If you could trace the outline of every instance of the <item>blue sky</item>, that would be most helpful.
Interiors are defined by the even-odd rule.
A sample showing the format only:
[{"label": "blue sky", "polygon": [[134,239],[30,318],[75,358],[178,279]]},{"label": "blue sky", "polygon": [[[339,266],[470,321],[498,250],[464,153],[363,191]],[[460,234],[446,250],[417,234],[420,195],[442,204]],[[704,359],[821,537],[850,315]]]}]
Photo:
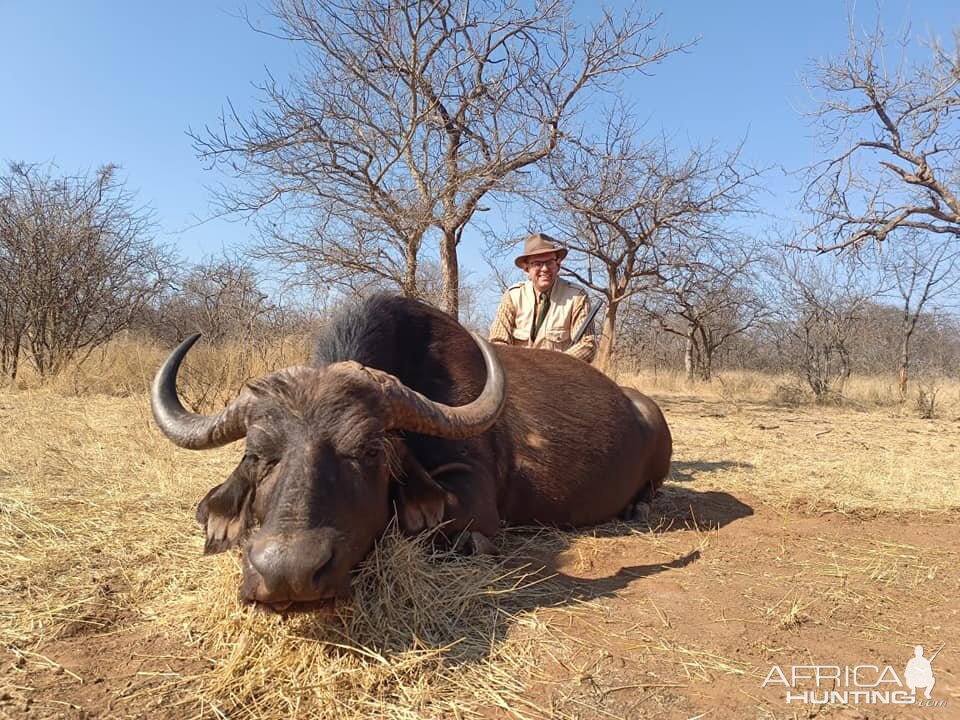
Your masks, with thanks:
[{"label": "blue sky", "polygon": [[[0,0],[0,161],[54,162],[62,172],[89,171],[108,161],[120,164],[127,182],[156,213],[159,239],[175,244],[190,261],[249,241],[252,229],[241,223],[209,218],[212,212],[208,187],[219,180],[196,157],[185,130],[214,122],[228,97],[240,109],[254,106],[256,94],[252,84],[264,78],[267,67],[281,78],[292,64],[291,46],[254,32],[238,16],[242,5],[231,1],[142,3]],[[660,29],[674,41],[701,38],[691,52],[673,57],[656,69],[656,75],[631,82],[624,90],[655,132],[665,131],[682,143],[716,142],[720,148],[732,147],[745,137],[744,159],[759,166],[780,165],[794,170],[816,159],[812,131],[799,111],[808,102],[800,78],[812,59],[841,52],[846,44],[847,3],[820,0],[806,2],[677,0],[645,5],[663,13]],[[892,31],[909,21],[915,35],[947,35],[960,21],[960,3],[941,0],[888,3],[883,12],[885,28]],[[788,192],[798,181],[773,173],[764,181],[770,193],[759,200],[777,215],[787,213],[796,201]],[[480,232],[466,232],[461,253],[467,267],[479,265]],[[876,14],[875,5],[864,3],[857,10],[858,22],[870,27]],[[587,19],[597,10],[595,2],[579,3],[576,16]],[[254,18],[264,16],[258,6],[249,6]]]}]

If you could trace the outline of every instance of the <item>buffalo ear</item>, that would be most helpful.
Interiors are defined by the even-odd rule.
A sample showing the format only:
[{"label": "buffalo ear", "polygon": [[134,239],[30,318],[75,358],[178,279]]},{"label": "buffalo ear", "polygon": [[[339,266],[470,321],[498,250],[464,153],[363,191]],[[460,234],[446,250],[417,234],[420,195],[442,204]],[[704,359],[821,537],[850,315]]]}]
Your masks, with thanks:
[{"label": "buffalo ear", "polygon": [[197,522],[205,527],[206,535],[204,550],[205,555],[220,553],[236,545],[245,534],[252,524],[252,502],[256,485],[255,462],[246,455],[240,464],[226,481],[210,490],[199,504],[196,513]]},{"label": "buffalo ear", "polygon": [[197,507],[195,514],[196,521],[202,526],[206,525],[207,520],[209,513],[209,506],[212,498],[214,498],[223,486],[223,484],[219,484],[208,491]]}]

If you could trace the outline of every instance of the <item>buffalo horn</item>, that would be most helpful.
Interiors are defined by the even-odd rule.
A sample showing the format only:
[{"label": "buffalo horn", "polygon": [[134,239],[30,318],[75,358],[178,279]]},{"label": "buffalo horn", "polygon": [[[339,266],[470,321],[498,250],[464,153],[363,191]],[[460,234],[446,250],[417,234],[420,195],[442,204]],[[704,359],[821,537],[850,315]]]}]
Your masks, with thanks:
[{"label": "buffalo horn", "polygon": [[390,403],[392,411],[391,427],[422,434],[451,439],[462,439],[478,435],[486,430],[495,422],[503,407],[505,399],[505,376],[501,365],[489,343],[475,333],[471,333],[482,354],[486,370],[486,383],[480,395],[467,405],[453,407],[431,400],[405,385],[392,375],[366,369],[376,374]]},{"label": "buffalo horn", "polygon": [[191,413],[182,406],[177,393],[176,381],[179,368],[186,354],[200,336],[198,332],[184,340],[169,356],[157,372],[151,388],[151,406],[156,423],[167,438],[179,447],[200,450],[223,446],[246,435],[246,414],[252,398],[249,391],[245,391],[225,409],[215,415],[207,416]]}]

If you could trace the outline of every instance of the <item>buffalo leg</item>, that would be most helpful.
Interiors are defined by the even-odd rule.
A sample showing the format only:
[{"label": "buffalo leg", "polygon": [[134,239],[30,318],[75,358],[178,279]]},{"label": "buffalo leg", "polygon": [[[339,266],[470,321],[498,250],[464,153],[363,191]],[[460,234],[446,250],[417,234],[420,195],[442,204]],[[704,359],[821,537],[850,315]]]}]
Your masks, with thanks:
[{"label": "buffalo leg", "polygon": [[394,499],[398,521],[402,531],[408,534],[415,534],[438,525],[443,521],[448,494],[421,465],[404,443],[398,442],[395,446],[400,472],[394,483]]},{"label": "buffalo leg", "polygon": [[634,522],[645,524],[649,522],[652,502],[656,493],[649,484],[637,493],[620,515],[621,519],[630,522]]},{"label": "buffalo leg", "polygon": [[480,554],[496,554],[496,548],[491,539],[499,531],[500,519],[496,503],[496,491],[493,479],[488,473],[478,470],[466,463],[456,462],[434,468],[430,475],[447,490],[447,502],[445,506],[443,533],[458,549]]}]

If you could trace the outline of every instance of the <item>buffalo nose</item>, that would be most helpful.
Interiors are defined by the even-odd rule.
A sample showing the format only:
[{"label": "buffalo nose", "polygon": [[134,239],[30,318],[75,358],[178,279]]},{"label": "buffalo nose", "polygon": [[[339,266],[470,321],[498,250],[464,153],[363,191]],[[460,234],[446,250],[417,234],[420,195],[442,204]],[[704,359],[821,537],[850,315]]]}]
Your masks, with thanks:
[{"label": "buffalo nose", "polygon": [[260,535],[253,537],[246,551],[249,563],[259,576],[254,599],[263,602],[305,601],[321,599],[328,593],[323,581],[325,567],[329,565],[333,557],[333,539],[329,534],[312,532],[301,535]]}]

